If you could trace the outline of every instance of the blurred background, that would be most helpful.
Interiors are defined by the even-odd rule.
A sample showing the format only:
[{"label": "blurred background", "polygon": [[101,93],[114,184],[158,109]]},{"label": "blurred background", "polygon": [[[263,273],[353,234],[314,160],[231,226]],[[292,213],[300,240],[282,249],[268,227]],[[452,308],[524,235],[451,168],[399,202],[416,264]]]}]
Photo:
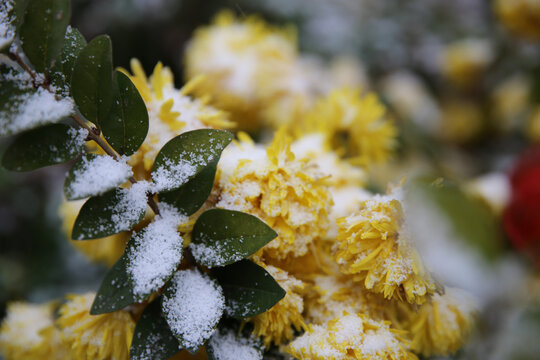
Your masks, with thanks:
[{"label": "blurred background", "polygon": [[[183,53],[187,43],[198,27],[208,25],[220,10],[229,9],[241,18],[256,14],[271,24],[296,27],[300,52],[311,64],[329,69],[334,76],[376,92],[387,106],[400,131],[399,147],[391,163],[373,170],[369,183],[371,191],[384,191],[387,182],[398,182],[405,176],[412,180],[410,187],[411,230],[429,267],[449,284],[467,289],[480,299],[484,306],[473,341],[455,357],[466,359],[538,359],[540,355],[540,281],[536,265],[540,263],[540,173],[540,153],[534,146],[540,139],[540,2],[532,0],[489,1],[475,0],[235,0],[73,0],[72,22],[88,39],[106,32],[113,39],[114,65],[129,68],[130,58],[138,58],[148,74],[159,60],[172,69],[177,87],[183,84]],[[39,302],[62,296],[66,293],[96,289],[107,268],[91,263],[65,239],[57,209],[62,200],[62,181],[68,166],[57,166],[30,173],[13,173],[0,169],[0,319],[4,313],[7,300],[22,299]],[[520,191],[530,200],[525,203],[512,202]],[[1,139],[0,153],[10,140]]]}]

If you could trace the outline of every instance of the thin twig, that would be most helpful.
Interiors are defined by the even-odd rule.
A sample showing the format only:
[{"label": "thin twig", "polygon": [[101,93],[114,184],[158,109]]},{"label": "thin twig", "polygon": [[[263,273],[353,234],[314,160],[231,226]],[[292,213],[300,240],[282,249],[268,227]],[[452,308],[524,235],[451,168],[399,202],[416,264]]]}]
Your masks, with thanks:
[{"label": "thin twig", "polygon": [[[72,117],[77,124],[88,132],[88,138],[97,143],[100,148],[107,154],[116,160],[120,160],[120,155],[105,141],[100,137],[99,132],[94,131],[92,127],[88,126],[84,120],[77,114],[73,114]],[[36,74],[24,61],[17,53],[9,52],[9,57],[25,70],[24,71],[28,73],[32,79],[35,87],[43,86],[48,91],[56,95],[51,89],[47,80],[45,78],[45,82],[39,82]],[[156,215],[160,214],[159,208],[154,199],[154,194],[149,192],[147,203],[148,205]],[[133,176],[128,179],[133,184],[137,183],[137,181]]]}]

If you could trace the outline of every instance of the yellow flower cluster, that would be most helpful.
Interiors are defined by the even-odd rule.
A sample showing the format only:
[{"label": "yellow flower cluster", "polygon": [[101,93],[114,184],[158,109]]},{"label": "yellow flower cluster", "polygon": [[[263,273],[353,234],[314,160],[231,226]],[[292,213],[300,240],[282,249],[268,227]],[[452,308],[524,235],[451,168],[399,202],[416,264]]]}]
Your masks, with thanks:
[{"label": "yellow flower cluster", "polygon": [[456,352],[462,345],[471,331],[473,326],[474,313],[476,312],[476,305],[473,299],[464,292],[457,289],[447,287],[444,294],[434,294],[432,301],[419,308],[418,310],[407,307],[406,314],[405,327],[410,333],[413,350],[426,356],[438,356],[442,355],[447,356]]},{"label": "yellow flower cluster", "polygon": [[540,41],[540,2],[537,0],[496,0],[494,3],[496,13],[503,24],[510,30],[523,37],[534,40]]},{"label": "yellow flower cluster", "polygon": [[291,139],[282,129],[276,135],[271,145],[265,148],[246,141],[231,147],[224,152],[220,161],[218,178],[219,200],[216,206],[243,211],[258,216],[277,232],[279,236],[263,248],[264,258],[282,260],[289,256],[297,257],[307,254],[309,244],[314,240],[324,236],[328,227],[328,212],[332,203],[324,178],[315,167],[310,167],[307,159],[297,159],[291,150]]},{"label": "yellow flower cluster", "polygon": [[468,38],[447,45],[443,52],[442,63],[442,70],[444,75],[450,82],[459,87],[469,87],[477,83],[478,78],[482,75],[484,71],[494,58],[494,52],[489,41],[482,39]]},{"label": "yellow flower cluster", "polygon": [[434,292],[436,287],[428,272],[426,272],[416,251],[408,240],[404,226],[404,215],[400,200],[391,194],[386,196],[378,196],[363,203],[360,211],[338,220],[339,229],[335,257],[342,273],[352,275],[354,280],[362,282],[366,289],[382,294],[385,298],[390,299],[396,298],[410,303],[423,304]]},{"label": "yellow flower cluster", "polygon": [[[278,233],[277,237],[251,257],[266,269],[286,292],[285,297],[268,311],[247,320],[266,347],[275,346],[299,359],[416,359],[416,355],[447,354],[462,346],[472,326],[472,306],[467,308],[459,297],[438,294],[436,285],[407,236],[406,214],[398,188],[387,195],[374,195],[365,189],[371,165],[388,161],[396,145],[397,129],[389,119],[385,108],[376,94],[360,91],[357,85],[335,88],[335,82],[324,88],[315,88],[301,63],[292,31],[273,28],[253,16],[239,22],[229,11],[219,15],[211,26],[200,29],[188,47],[186,55],[186,73],[190,81],[181,89],[175,89],[171,71],[159,63],[148,78],[137,61],[132,61],[130,76],[145,101],[150,117],[149,134],[141,149],[128,160],[137,179],[148,179],[156,154],[167,141],[183,132],[199,128],[229,129],[234,127],[227,114],[245,130],[267,126],[258,143],[243,132],[237,132],[237,139],[223,151],[218,166],[214,187],[204,209],[215,207],[244,211],[260,218]],[[127,359],[134,323],[131,314],[125,310],[106,315],[90,316],[88,312],[93,295],[71,296],[60,310],[60,319],[50,321],[62,345],[74,359]],[[122,252],[127,239],[121,234],[105,239],[78,243],[92,259],[112,264]],[[62,205],[65,229],[70,231],[80,203]],[[179,229],[187,240],[200,211]]]},{"label": "yellow flower cluster", "polygon": [[55,303],[49,303],[42,305],[32,305],[24,303],[12,303],[8,305],[7,315],[0,330],[0,352],[6,360],[56,359],[61,360],[127,360],[135,324],[131,314],[125,311],[118,311],[114,313],[92,316],[89,312],[95,294],[89,293],[85,295],[68,295],[65,304],[59,308],[59,318],[55,320],[54,312],[56,308]]},{"label": "yellow flower cluster", "polygon": [[327,360],[366,359],[397,359],[412,360],[418,358],[408,350],[408,342],[403,336],[404,332],[390,328],[390,322],[375,321],[364,315],[358,314],[346,314],[329,322],[326,326],[310,325],[306,333],[295,339],[285,350],[297,359]]},{"label": "yellow flower cluster", "polygon": [[111,313],[98,315],[90,315],[89,310],[96,294],[89,293],[84,295],[67,295],[67,301],[59,310],[59,316],[57,323],[61,330],[63,340],[74,359],[80,359],[121,360],[129,358],[129,350],[135,326],[135,322],[128,311],[119,311]]},{"label": "yellow flower cluster", "polygon": [[299,55],[295,31],[292,27],[278,28],[269,25],[256,16],[250,16],[242,20],[236,18],[231,11],[223,11],[216,16],[212,25],[198,29],[189,44],[185,56],[185,70],[187,79],[194,79],[201,75],[206,75],[196,88],[194,93],[205,97],[211,95],[213,104],[232,113],[233,118],[243,129],[252,130],[260,128],[263,124],[278,128],[282,125],[295,121],[312,105],[315,99],[335,87],[346,84],[355,86],[362,81],[361,71],[355,65],[351,66],[352,61],[343,58],[334,60],[330,69],[323,68],[317,61]]},{"label": "yellow flower cluster", "polygon": [[387,161],[396,144],[397,128],[385,117],[386,109],[374,93],[363,94],[359,89],[347,88],[341,88],[331,92],[325,97],[319,100],[305,116],[290,125],[294,134],[298,137],[312,133],[320,133],[325,134],[327,140],[332,147],[336,148],[338,152],[350,158],[353,163],[363,166]]},{"label": "yellow flower cluster", "polygon": [[303,282],[291,276],[286,272],[273,266],[266,266],[265,268],[286,292],[285,297],[269,310],[255,317],[251,320],[254,326],[253,334],[262,337],[265,346],[268,347],[273,343],[277,345],[290,341],[293,337],[294,333],[293,328],[299,331],[306,328],[302,315],[304,309],[302,296],[299,294],[303,292],[305,286]]},{"label": "yellow flower cluster", "polygon": [[54,320],[53,311],[56,306],[52,303],[48,303],[40,305],[36,305],[19,302],[14,302],[7,305],[7,315],[2,324],[0,331],[0,353],[4,356],[5,360],[16,360],[20,359],[35,360],[49,359],[54,360],[58,360],[65,359],[66,350],[62,345],[59,331],[54,326]]}]

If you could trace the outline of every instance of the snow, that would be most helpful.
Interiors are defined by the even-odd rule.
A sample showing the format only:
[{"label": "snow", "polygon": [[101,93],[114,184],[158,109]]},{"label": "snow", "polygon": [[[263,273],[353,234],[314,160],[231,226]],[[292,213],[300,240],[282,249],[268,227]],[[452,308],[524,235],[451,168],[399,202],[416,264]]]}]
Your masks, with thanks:
[{"label": "snow", "polygon": [[180,215],[174,208],[163,203],[160,203],[160,215],[156,216],[153,222],[133,237],[127,251],[128,261],[127,271],[132,281],[134,294],[139,297],[143,297],[157,290],[163,286],[168,278],[174,273],[182,258],[183,240],[177,230],[178,226],[182,223],[187,221],[187,217]]},{"label": "snow", "polygon": [[145,181],[141,181],[134,184],[128,189],[122,189],[122,198],[113,210],[113,214],[111,215],[111,219],[114,223],[117,231],[129,230],[134,222],[138,220],[141,212],[146,208],[147,200],[147,193],[150,187],[149,183]]},{"label": "snow", "polygon": [[0,49],[2,49],[11,43],[15,35],[15,27],[12,23],[13,20],[9,13],[13,10],[13,0],[4,0],[0,5]]},{"label": "snow", "polygon": [[201,273],[195,269],[190,270],[183,270],[176,273],[171,282],[171,287],[163,296],[163,301],[162,305],[165,317],[173,333],[182,339],[181,343],[186,348],[195,350],[200,347],[215,331],[215,327],[219,321],[223,313],[225,305],[225,301],[221,287],[207,275]]},{"label": "snow", "polygon": [[0,113],[0,135],[8,135],[32,129],[41,125],[58,122],[64,118],[70,116],[73,112],[74,104],[71,98],[56,99],[55,95],[43,88],[39,88],[34,91],[32,87],[30,77],[26,74],[17,74],[12,71],[1,75],[0,81],[15,82],[23,93],[11,97],[9,106],[6,104]]},{"label": "snow", "polygon": [[[215,241],[207,240],[200,243],[191,243],[190,246],[193,255],[196,260],[200,263],[210,267],[224,265],[226,262],[233,261],[233,262],[238,261],[245,257],[245,254],[237,252],[231,253],[231,247],[225,247],[221,244]],[[228,250],[225,257],[224,254],[225,249]],[[240,239],[240,243],[244,241],[243,239]]]},{"label": "snow", "polygon": [[248,338],[237,337],[232,330],[224,331],[216,332],[210,339],[208,344],[213,354],[213,358],[216,360],[259,360],[263,359],[262,353],[260,350],[260,344],[252,339]]},{"label": "snow", "polygon": [[156,192],[171,190],[183,185],[192,176],[196,174],[197,168],[195,164],[202,164],[202,157],[191,158],[191,161],[187,161],[179,158],[177,164],[170,160],[166,161],[164,165],[159,167],[154,171],[152,173],[152,178],[154,182],[154,187]]},{"label": "snow", "polygon": [[110,156],[104,155],[99,155],[91,157],[87,156],[82,158],[82,167],[73,171],[73,180],[68,185],[66,191],[73,198],[84,198],[101,194],[115,187],[120,185],[133,175],[131,167],[126,163],[127,159],[116,160]]}]

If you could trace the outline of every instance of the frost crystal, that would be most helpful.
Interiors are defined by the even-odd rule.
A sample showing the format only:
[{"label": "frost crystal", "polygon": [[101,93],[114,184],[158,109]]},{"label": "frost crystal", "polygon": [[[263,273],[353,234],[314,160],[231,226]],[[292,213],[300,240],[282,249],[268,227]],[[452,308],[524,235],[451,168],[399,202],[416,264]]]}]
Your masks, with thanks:
[{"label": "frost crystal", "polygon": [[133,175],[131,168],[126,162],[127,159],[123,159],[119,162],[110,156],[101,156],[99,155],[92,158],[82,157],[83,167],[73,172],[74,178],[70,183],[66,190],[74,198],[83,198],[101,194],[125,182],[129,177]]},{"label": "frost crystal", "polygon": [[219,360],[258,360],[263,359],[262,353],[260,349],[261,344],[258,343],[252,339],[236,337],[233,331],[229,331],[225,332],[217,332],[209,339],[209,346],[211,347],[214,359]]},{"label": "frost crystal", "polygon": [[161,215],[156,217],[153,222],[132,238],[133,246],[128,247],[127,254],[129,259],[127,269],[132,281],[134,294],[138,296],[143,297],[158,289],[164,285],[166,280],[173,274],[182,258],[182,239],[177,230],[179,224],[187,221],[187,217],[181,215],[173,208],[162,203],[160,206]]},{"label": "frost crystal", "polygon": [[171,290],[163,296],[163,309],[167,321],[174,334],[182,339],[182,344],[185,348],[192,349],[196,349],[202,345],[215,331],[215,327],[222,315],[224,310],[224,298],[222,290],[217,283],[216,283],[206,275],[201,273],[197,270],[186,270],[177,272],[171,282]]}]

